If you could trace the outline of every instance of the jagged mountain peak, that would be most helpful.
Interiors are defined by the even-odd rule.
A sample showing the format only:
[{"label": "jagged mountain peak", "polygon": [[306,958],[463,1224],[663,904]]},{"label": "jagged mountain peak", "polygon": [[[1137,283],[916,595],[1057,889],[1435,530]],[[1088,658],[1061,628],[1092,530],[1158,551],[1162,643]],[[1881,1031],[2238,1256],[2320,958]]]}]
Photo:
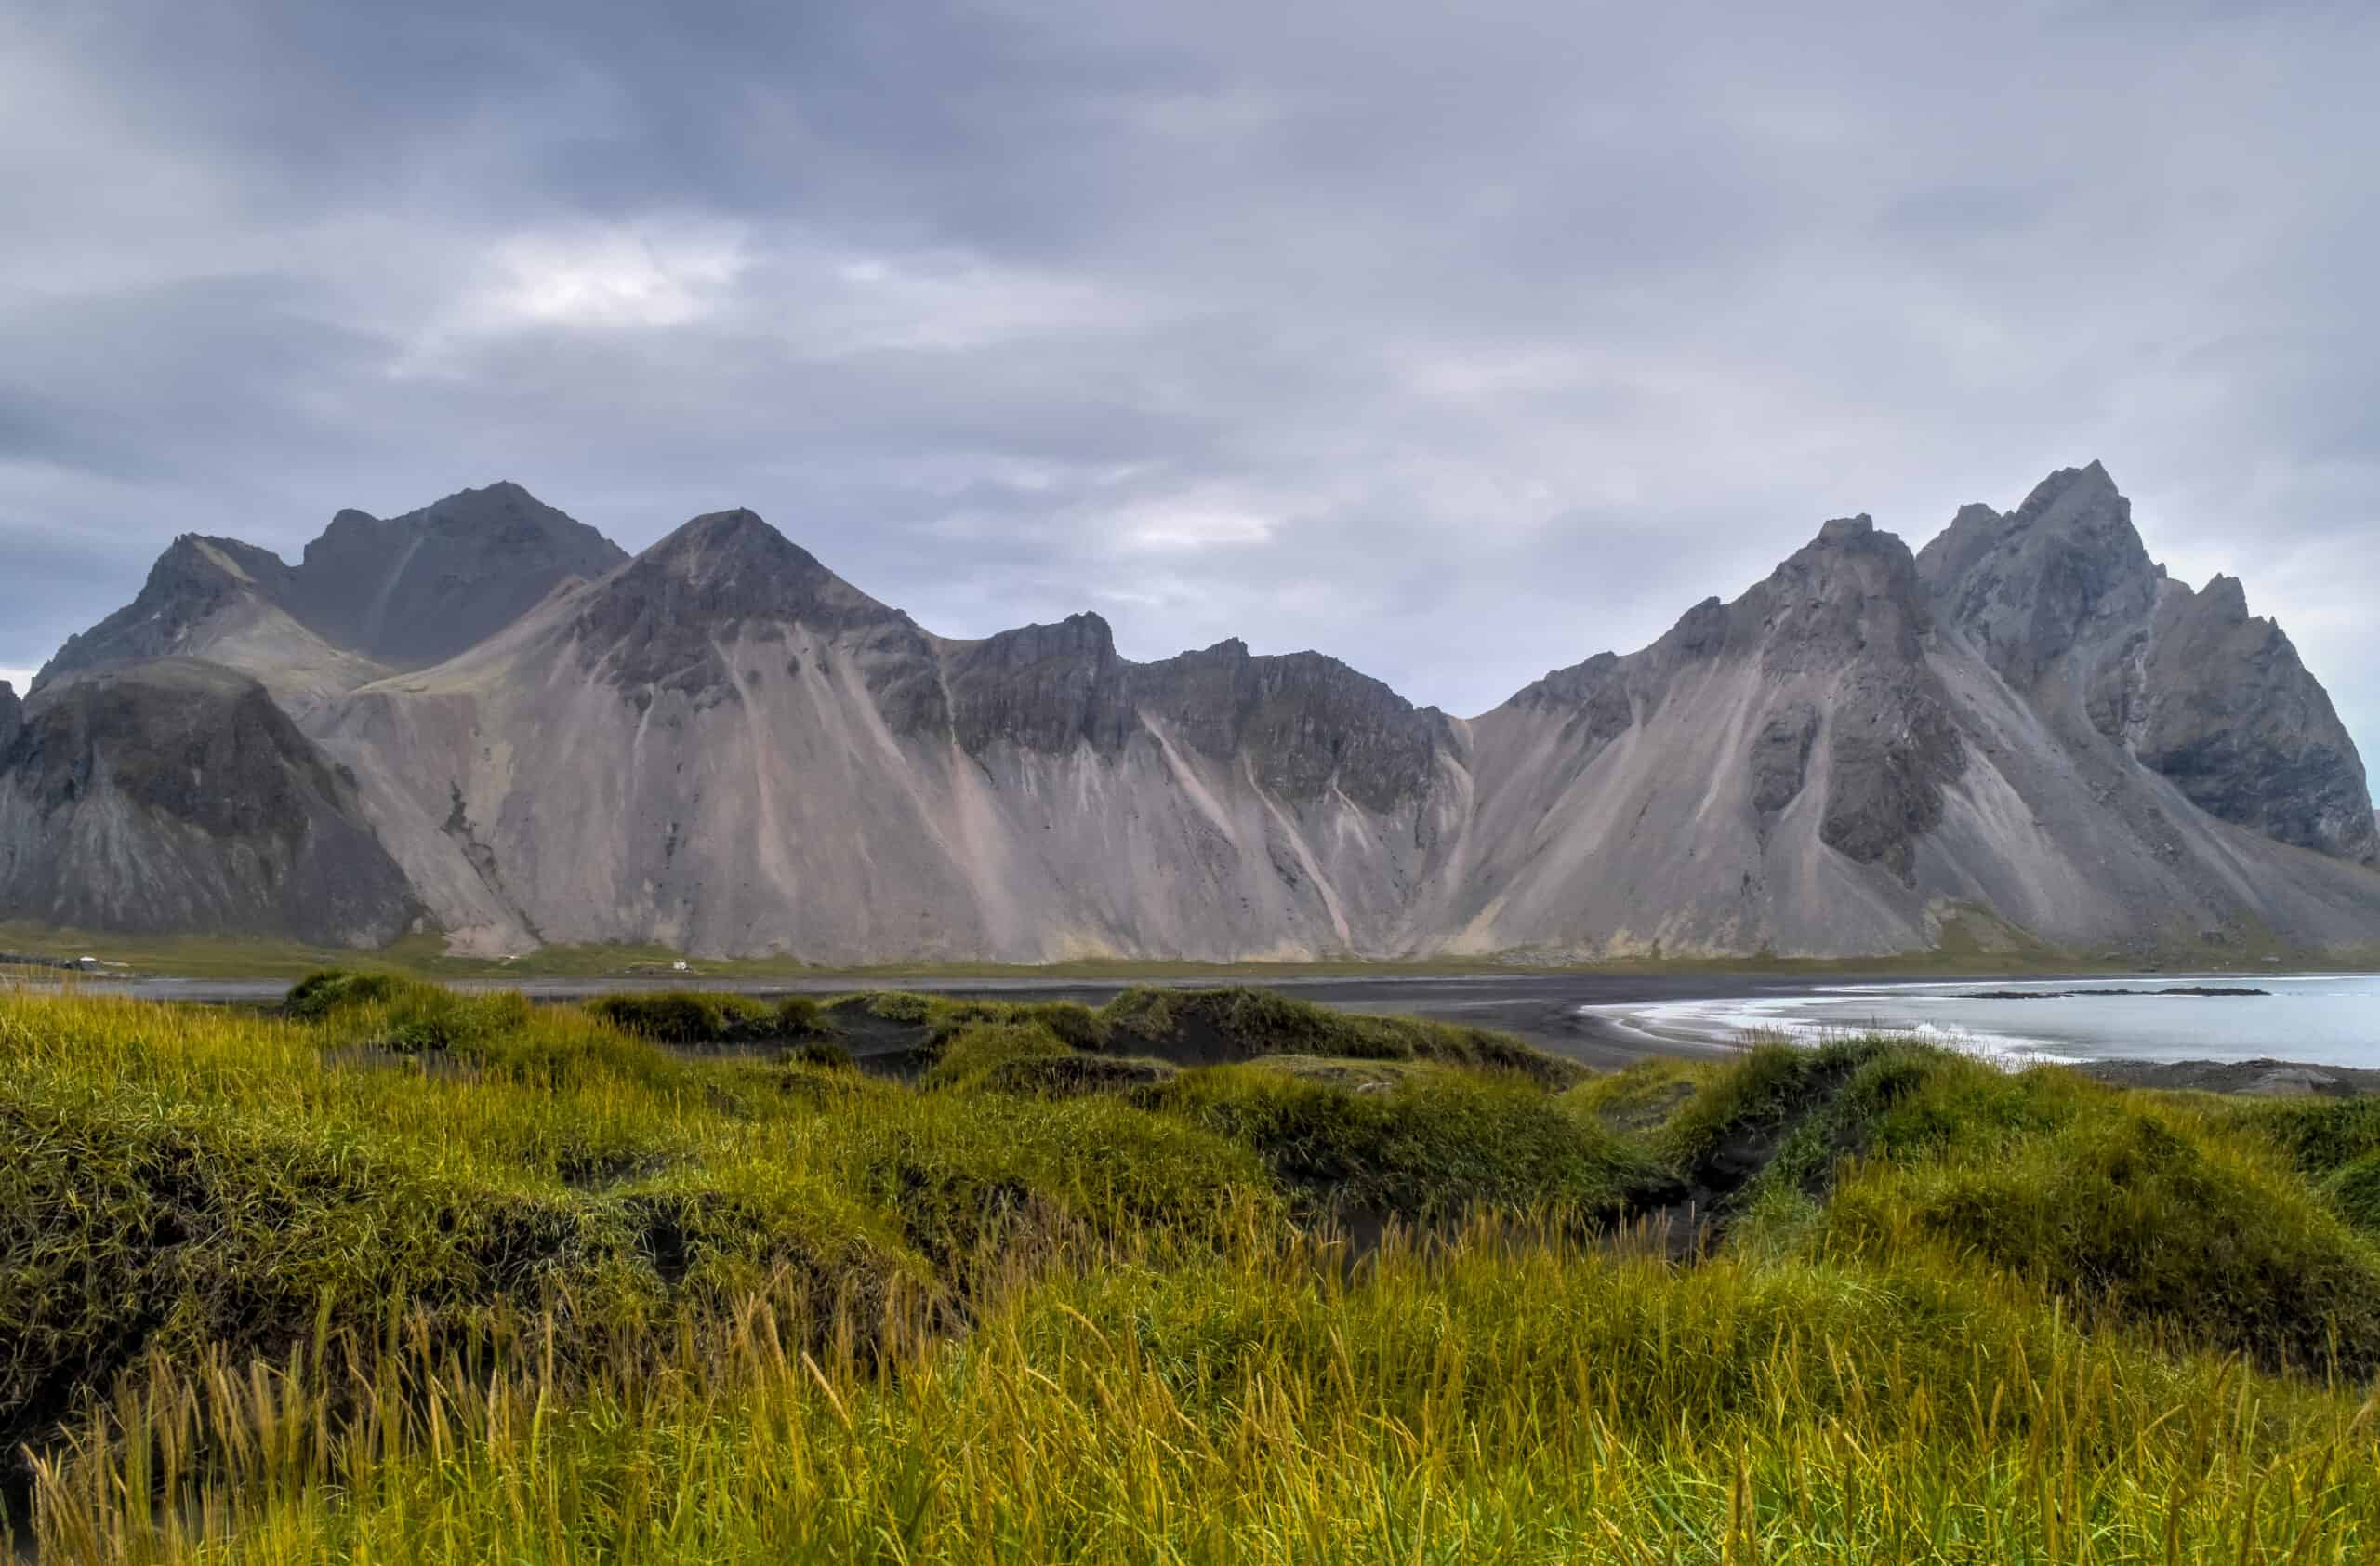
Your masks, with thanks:
[{"label": "jagged mountain peak", "polygon": [[2127,503],[2102,461],[2095,458],[2081,467],[2055,470],[2036,485],[2018,509],[2018,514],[2044,512],[2056,507],[2072,514],[2100,505]]},{"label": "jagged mountain peak", "polygon": [[33,678],[33,690],[40,693],[66,676],[189,652],[205,646],[232,618],[248,617],[277,602],[290,580],[290,569],[272,552],[233,540],[193,534],[178,535],[158,557],[132,603],[86,631],[71,637]]},{"label": "jagged mountain peak", "polygon": [[738,507],[694,516],[640,555],[640,566],[672,573],[691,579],[705,580],[733,573],[750,572],[803,579],[829,574],[814,556],[748,508]]},{"label": "jagged mountain peak", "polygon": [[[158,564],[160,594],[126,623],[154,629],[156,602],[232,604],[166,652],[192,653],[246,672],[356,661],[293,617],[329,575],[386,603],[383,625],[493,600],[492,585],[546,584],[535,605],[431,677],[340,668],[304,703],[283,673],[264,684],[331,768],[329,786],[295,745],[263,746],[255,776],[309,802],[328,832],[356,805],[443,929],[476,951],[541,941],[657,941],[694,951],[791,950],[820,961],[1442,954],[1876,953],[1928,945],[1947,908],[1974,908],[2053,943],[2155,942],[2213,929],[2312,946],[2380,940],[2380,879],[2348,862],[2375,858],[2374,816],[2350,742],[2285,638],[2228,576],[2194,591],[2149,564],[2114,481],[2096,463],[2051,474],[2008,513],[1971,504],[1921,554],[1864,514],[1831,518],[1731,602],[1705,599],[1645,649],[1558,670],[1488,715],[1458,724],[1322,653],[1258,654],[1237,637],[1147,664],[1121,657],[1108,622],[1088,611],[975,639],[941,639],[852,586],[748,508],[698,515],[631,561],[607,546],[559,570],[575,527],[509,482],[463,492],[398,520],[343,511],[300,568],[225,539],[185,538]],[[54,723],[38,751],[28,723],[114,712],[98,681],[0,710],[0,881],[20,863],[19,903],[61,910],[86,882],[109,889],[108,919],[186,916],[158,897],[151,863],[227,902],[218,918],[265,926],[282,905],[250,897],[238,856],[281,848],[238,818],[228,848],[198,843],[176,811],[183,700],[270,739],[254,690],[214,690],[192,673],[133,692],[170,746],[108,742],[135,770],[91,786],[91,809],[65,809],[49,782],[83,781]],[[63,833],[136,831],[65,856]]]},{"label": "jagged mountain peak", "polygon": [[609,597],[638,600],[662,594],[681,612],[713,622],[756,620],[809,623],[825,630],[854,618],[871,619],[895,617],[895,612],[853,587],[752,510],[741,507],[694,516],[639,555],[604,591]]},{"label": "jagged mountain peak", "polygon": [[581,542],[595,532],[542,502],[512,481],[500,481],[483,487],[462,489],[413,511],[385,517],[351,506],[338,510],[324,532],[306,546],[302,563],[318,570],[340,568],[359,552],[385,550],[392,540],[402,544],[430,535],[450,539],[508,531],[521,541],[541,538]]},{"label": "jagged mountain peak", "polygon": [[1918,555],[1918,574],[1931,592],[1937,616],[1973,638],[1992,666],[2018,689],[2030,689],[2069,650],[2144,619],[2153,609],[2162,574],[2148,554],[2131,518],[2131,507],[2101,463],[2095,460],[2082,469],[2060,469],[2036,485],[2018,509],[2003,515],[1978,505],[1963,508],[1951,524]]},{"label": "jagged mountain peak", "polygon": [[602,576],[627,561],[627,554],[593,528],[542,502],[515,482],[502,480],[480,488],[466,488],[410,512],[384,519],[355,509],[343,510],[307,549],[283,601],[292,615],[335,644],[403,669],[442,662],[499,630],[542,602],[562,579]]},{"label": "jagged mountain peak", "polygon": [[1728,644],[1759,647],[1765,668],[1775,674],[1841,668],[1860,657],[1884,656],[1907,663],[1918,658],[1920,638],[1931,626],[1932,613],[1913,556],[1899,536],[1877,529],[1869,516],[1861,515],[1827,522],[1815,539],[1783,562],[1772,575],[1728,607]]},{"label": "jagged mountain peak", "polygon": [[2244,584],[2240,578],[2218,573],[2197,594],[2206,609],[2236,624],[2244,623],[2251,619]]},{"label": "jagged mountain peak", "polygon": [[[858,591],[748,508],[735,508],[692,518],[600,583],[583,601],[571,626],[585,658],[602,667],[610,683],[648,704],[655,688],[681,691],[699,707],[736,699],[736,684],[718,648],[739,635],[783,642],[792,627],[828,636],[865,632],[913,664],[931,657],[928,640],[907,617]],[[914,682],[899,724],[940,722],[940,691]]]},{"label": "jagged mountain peak", "polygon": [[1084,611],[1051,624],[1034,623],[1003,630],[959,649],[959,660],[971,666],[1018,669],[1054,659],[1078,660],[1104,665],[1117,659],[1113,630],[1105,619],[1096,613]]},{"label": "jagged mountain peak", "polygon": [[277,588],[287,579],[290,569],[276,552],[232,538],[191,533],[178,536],[152,567],[152,577],[169,584],[189,576],[226,575],[238,581],[263,588]]}]

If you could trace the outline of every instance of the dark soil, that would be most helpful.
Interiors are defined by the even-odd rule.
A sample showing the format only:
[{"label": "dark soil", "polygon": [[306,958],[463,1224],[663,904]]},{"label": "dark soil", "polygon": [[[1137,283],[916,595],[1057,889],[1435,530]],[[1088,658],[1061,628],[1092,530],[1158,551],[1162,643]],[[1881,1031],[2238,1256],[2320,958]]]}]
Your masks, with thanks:
[{"label": "dark soil", "polygon": [[2356,1097],[2380,1094],[2380,1069],[2320,1066],[2266,1058],[2243,1062],[2160,1062],[2127,1059],[2106,1059],[2087,1062],[2077,1068],[2088,1075],[2116,1086],[2269,1096],[2319,1095],[2335,1097]]}]

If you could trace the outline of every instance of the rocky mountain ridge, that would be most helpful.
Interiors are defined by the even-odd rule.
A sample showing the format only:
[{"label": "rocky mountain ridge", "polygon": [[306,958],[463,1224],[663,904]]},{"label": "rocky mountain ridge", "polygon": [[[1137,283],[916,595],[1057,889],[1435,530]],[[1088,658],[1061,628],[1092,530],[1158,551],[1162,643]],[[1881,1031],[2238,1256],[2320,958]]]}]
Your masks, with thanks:
[{"label": "rocky mountain ridge", "polygon": [[513,622],[566,580],[602,576],[628,560],[619,547],[505,480],[387,520],[343,509],[293,568],[273,552],[232,539],[185,535],[167,547],[133,604],[68,642],[35,678],[34,692],[73,675],[167,657],[202,657],[257,672],[269,685],[301,700],[355,687],[392,671],[428,666],[468,649]]},{"label": "rocky mountain ridge", "polygon": [[[2097,464],[2052,474],[2011,513],[1971,505],[1918,553],[1864,516],[1838,519],[1735,601],[1706,600],[1647,648],[1557,670],[1479,719],[1452,720],[1321,654],[1256,655],[1236,640],[1146,664],[1123,658],[1095,614],[966,641],[943,638],[849,584],[748,510],[699,516],[632,560],[509,484],[467,493],[390,524],[344,512],[298,567],[224,539],[178,540],[132,606],[70,644],[41,679],[21,724],[71,703],[79,685],[194,656],[254,678],[295,723],[256,743],[315,783],[282,795],[389,906],[482,953],[557,942],[653,942],[705,953],[787,952],[823,962],[1050,959],[1880,954],[1962,941],[2308,950],[2380,946],[2380,849],[2360,762],[2319,683],[2228,577],[2195,593],[2153,565],[2111,481]],[[57,829],[50,816],[20,808],[0,847],[31,869],[0,884],[0,910],[56,906],[73,864],[30,845]],[[226,861],[298,864],[257,850],[255,822],[217,832]],[[0,762],[7,786],[50,798],[56,764]],[[346,829],[356,823],[396,872],[399,894]],[[132,745],[122,724],[92,730],[91,753]],[[187,918],[188,899],[110,917]]]}]

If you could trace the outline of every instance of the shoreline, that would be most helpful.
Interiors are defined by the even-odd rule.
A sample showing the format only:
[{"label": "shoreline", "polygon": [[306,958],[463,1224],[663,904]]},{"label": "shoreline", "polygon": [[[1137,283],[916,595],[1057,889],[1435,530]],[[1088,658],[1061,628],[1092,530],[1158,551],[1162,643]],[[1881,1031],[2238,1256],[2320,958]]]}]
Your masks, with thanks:
[{"label": "shoreline", "polygon": [[[436,980],[465,990],[517,989],[538,1002],[564,1002],[618,990],[712,989],[768,997],[882,989],[1000,999],[1041,998],[1100,1005],[1136,984],[1183,989],[1250,982],[1347,1012],[1402,1015],[1501,1030],[1597,1071],[1609,1072],[1655,1059],[1722,1062],[1741,1055],[1746,1039],[1633,1026],[1613,1012],[1681,1002],[1778,1000],[1862,983],[1990,982],[1980,974],[1914,975],[1891,972],[1787,975],[1755,970],[1723,973],[1409,973],[1332,975],[1143,975],[1129,977],[896,978],[857,975],[775,980],[645,975],[476,977]],[[2234,1062],[2093,1054],[2067,1059],[2003,1057],[2007,1066],[2061,1065],[2114,1085],[2169,1091],[2351,1096],[2380,1095],[2380,1068],[2328,1065],[2266,1055]],[[54,988],[164,1002],[257,1005],[279,1001],[287,985],[277,977],[73,979]],[[2066,975],[2024,974],[2022,979],[2106,980],[2103,971]],[[27,991],[47,990],[54,986],[31,977],[17,982]],[[2167,970],[2152,979],[2169,983],[2186,976]]]}]

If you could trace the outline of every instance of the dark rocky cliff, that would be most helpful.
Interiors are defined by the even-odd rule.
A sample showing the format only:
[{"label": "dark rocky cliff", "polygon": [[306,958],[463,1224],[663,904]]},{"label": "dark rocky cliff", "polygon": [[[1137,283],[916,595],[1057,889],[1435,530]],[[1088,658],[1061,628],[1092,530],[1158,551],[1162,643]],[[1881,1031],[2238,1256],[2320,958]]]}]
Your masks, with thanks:
[{"label": "dark rocky cliff", "polygon": [[2126,665],[2122,697],[2109,710],[2116,731],[2144,763],[2173,779],[2194,803],[2211,814],[2287,843],[2368,864],[2380,857],[2364,768],[2324,689],[2307,673],[2288,636],[2270,619],[2250,617],[2241,583],[2219,575],[2201,592],[2169,583],[2139,656]]},{"label": "dark rocky cliff", "polygon": [[2328,697],[2277,624],[2250,617],[2240,582],[2217,576],[2202,593],[2172,580],[2150,560],[2113,481],[2098,463],[2053,474],[2012,514],[1971,505],[1918,558],[1938,616],[1971,638],[1998,672],[2072,733],[2084,724],[2174,783],[2203,811],[2281,841],[2361,863],[2380,858],[2364,768]]},{"label": "dark rocky cliff", "polygon": [[2130,505],[2096,461],[2082,469],[2061,470],[2042,482],[2017,510],[2003,516],[1980,504],[1963,508],[1949,529],[1926,546],[1917,562],[1938,615],[1971,637],[1994,669],[2020,692],[2032,690],[2048,669],[2071,651],[2122,636],[2145,624],[2155,604],[2161,572],[2150,560],[2131,520]]},{"label": "dark rocky cliff", "polygon": [[291,574],[284,607],[332,644],[399,668],[425,667],[458,654],[514,622],[569,577],[597,578],[625,563],[628,555],[594,529],[541,502],[515,483],[499,482],[481,489],[467,489],[413,512],[383,520],[355,510],[340,511]]},{"label": "dark rocky cliff", "polygon": [[1057,625],[1027,627],[956,648],[949,664],[955,735],[972,754],[1004,742],[1045,752],[1061,752],[1081,742],[1112,755],[1161,724],[1168,737],[1211,760],[1244,760],[1258,784],[1288,800],[1312,802],[1335,786],[1367,809],[1391,811],[1428,791],[1438,748],[1450,739],[1450,726],[1435,710],[1417,709],[1382,683],[1320,654],[1255,655],[1237,638],[1157,662],[1134,663],[1117,656],[1109,626],[1095,614],[1079,614]]},{"label": "dark rocky cliff", "polygon": [[379,945],[401,934],[418,911],[404,877],[364,819],[354,783],[329,763],[253,679],[215,664],[166,658],[65,683],[32,702],[0,756],[0,905],[13,916],[78,928],[267,935],[321,943]]}]

